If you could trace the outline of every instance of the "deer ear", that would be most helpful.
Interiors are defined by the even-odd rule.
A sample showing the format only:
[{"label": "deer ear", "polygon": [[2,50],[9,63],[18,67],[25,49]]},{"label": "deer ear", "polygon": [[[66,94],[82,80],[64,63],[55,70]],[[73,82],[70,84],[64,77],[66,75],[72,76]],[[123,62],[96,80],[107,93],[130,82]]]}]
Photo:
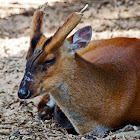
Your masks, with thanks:
[{"label": "deer ear", "polygon": [[73,36],[73,41],[71,46],[72,48],[71,47],[72,51],[76,52],[76,51],[81,49],[87,46],[91,39],[92,35],[92,30],[91,26],[87,26],[77,31]]}]

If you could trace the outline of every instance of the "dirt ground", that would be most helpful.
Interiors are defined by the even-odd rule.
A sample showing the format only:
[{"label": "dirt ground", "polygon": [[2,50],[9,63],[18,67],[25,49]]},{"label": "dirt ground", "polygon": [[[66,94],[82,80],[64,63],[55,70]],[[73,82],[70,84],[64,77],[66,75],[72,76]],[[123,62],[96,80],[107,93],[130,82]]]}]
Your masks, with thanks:
[{"label": "dirt ground", "polygon": [[[122,129],[112,132],[108,132],[103,136],[101,135],[93,136],[92,132],[84,136],[80,135],[76,136],[68,133],[57,125],[54,120],[44,121],[46,122],[41,121],[37,115],[37,106],[38,102],[41,97],[37,97],[31,100],[22,100],[18,99],[17,95],[18,89],[20,82],[23,77],[26,61],[25,57],[28,49],[29,44],[29,40],[30,26],[33,13],[37,9],[47,1],[45,0],[30,0],[30,2],[27,0],[21,1],[23,0],[0,0],[0,139],[19,139],[28,140],[33,139],[42,140],[46,139],[50,140],[53,139],[57,140],[70,139],[82,140],[87,139],[121,139],[140,139],[140,128],[137,126],[133,126],[129,125]],[[44,20],[43,30],[46,36],[52,35],[58,28],[64,22],[71,12],[80,10],[87,3],[89,4],[89,8],[85,13],[81,22],[74,31],[82,27],[87,25],[91,25],[93,29],[93,39],[110,38],[119,36],[132,37],[140,38],[140,0],[87,0],[63,0],[59,1],[53,0],[48,1],[48,6],[46,10],[46,14]]]}]

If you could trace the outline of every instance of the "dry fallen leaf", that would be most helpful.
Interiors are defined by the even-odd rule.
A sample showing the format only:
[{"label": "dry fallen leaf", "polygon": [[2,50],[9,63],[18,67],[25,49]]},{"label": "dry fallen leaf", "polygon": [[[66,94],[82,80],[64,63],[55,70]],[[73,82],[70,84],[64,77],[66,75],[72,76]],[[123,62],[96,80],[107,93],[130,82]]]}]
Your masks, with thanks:
[{"label": "dry fallen leaf", "polygon": [[[9,0],[4,1],[0,0],[0,40],[0,107],[0,139],[20,139],[22,136],[22,139],[71,139],[81,140],[88,139],[101,139],[101,135],[93,136],[92,132],[84,136],[78,135],[67,134],[66,130],[59,127],[53,120],[45,121],[44,122],[39,119],[37,113],[37,105],[41,97],[39,97],[29,100],[22,100],[18,99],[17,95],[18,89],[20,82],[23,77],[26,63],[26,53],[28,49],[29,45],[30,24],[32,19],[32,15],[35,9],[36,9],[46,2],[46,0],[35,0],[37,1],[31,0],[15,0],[12,2]],[[134,1],[130,0],[124,1],[113,1],[103,0],[99,1],[93,0],[87,1],[83,0],[61,0],[57,2],[53,1],[49,3],[47,9],[46,14],[44,18],[44,25],[43,30],[46,36],[51,36],[57,30],[59,26],[63,24],[64,20],[68,17],[71,12],[80,10],[88,1],[89,4],[89,9],[86,11],[81,23],[76,27],[75,31],[80,28],[87,25],[91,25],[93,29],[93,39],[109,38],[119,36],[137,37],[140,38],[140,1]],[[133,139],[135,136],[137,140],[139,136],[135,134],[139,133],[140,128],[136,126],[129,126],[114,132],[107,132],[104,137],[110,137],[113,139],[121,135],[121,137],[127,136],[123,134],[129,134],[129,130],[131,130],[131,135],[129,135],[129,138]]]}]

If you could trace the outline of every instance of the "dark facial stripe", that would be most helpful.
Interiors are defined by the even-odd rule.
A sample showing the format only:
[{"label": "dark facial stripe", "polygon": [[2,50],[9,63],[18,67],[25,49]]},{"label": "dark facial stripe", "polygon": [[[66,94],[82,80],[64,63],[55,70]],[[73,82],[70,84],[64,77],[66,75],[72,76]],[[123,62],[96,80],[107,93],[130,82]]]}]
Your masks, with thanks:
[{"label": "dark facial stripe", "polygon": [[31,62],[30,63],[29,68],[30,70],[32,66],[35,61],[40,55],[43,51],[42,48],[37,54],[35,57],[34,56]]},{"label": "dark facial stripe", "polygon": [[[32,66],[37,58],[40,56],[44,49],[47,44],[51,41],[52,37],[50,37],[44,44],[42,48],[36,55],[37,56],[33,56],[33,59],[31,56],[31,60],[29,62],[27,68],[28,66],[28,70],[31,70]],[[37,37],[38,40],[37,41],[40,39],[40,35],[38,39]],[[33,42],[36,43],[37,46],[37,42]],[[34,43],[33,45],[35,45]]]},{"label": "dark facial stripe", "polygon": [[47,40],[46,41],[44,44],[42,49],[44,50],[45,46],[49,44],[49,43],[52,39],[52,37],[51,37]]},{"label": "dark facial stripe", "polygon": [[34,50],[37,44],[40,39],[41,35],[40,32],[36,31],[34,36],[31,41],[31,47],[34,52]]}]

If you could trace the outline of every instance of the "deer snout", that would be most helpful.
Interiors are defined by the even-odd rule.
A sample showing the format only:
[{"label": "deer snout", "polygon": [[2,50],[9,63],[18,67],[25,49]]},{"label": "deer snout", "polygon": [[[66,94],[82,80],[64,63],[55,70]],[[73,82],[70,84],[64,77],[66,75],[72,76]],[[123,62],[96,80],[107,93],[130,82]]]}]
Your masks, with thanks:
[{"label": "deer snout", "polygon": [[28,99],[31,95],[31,94],[30,90],[24,89],[20,89],[18,93],[18,97],[21,99]]}]

